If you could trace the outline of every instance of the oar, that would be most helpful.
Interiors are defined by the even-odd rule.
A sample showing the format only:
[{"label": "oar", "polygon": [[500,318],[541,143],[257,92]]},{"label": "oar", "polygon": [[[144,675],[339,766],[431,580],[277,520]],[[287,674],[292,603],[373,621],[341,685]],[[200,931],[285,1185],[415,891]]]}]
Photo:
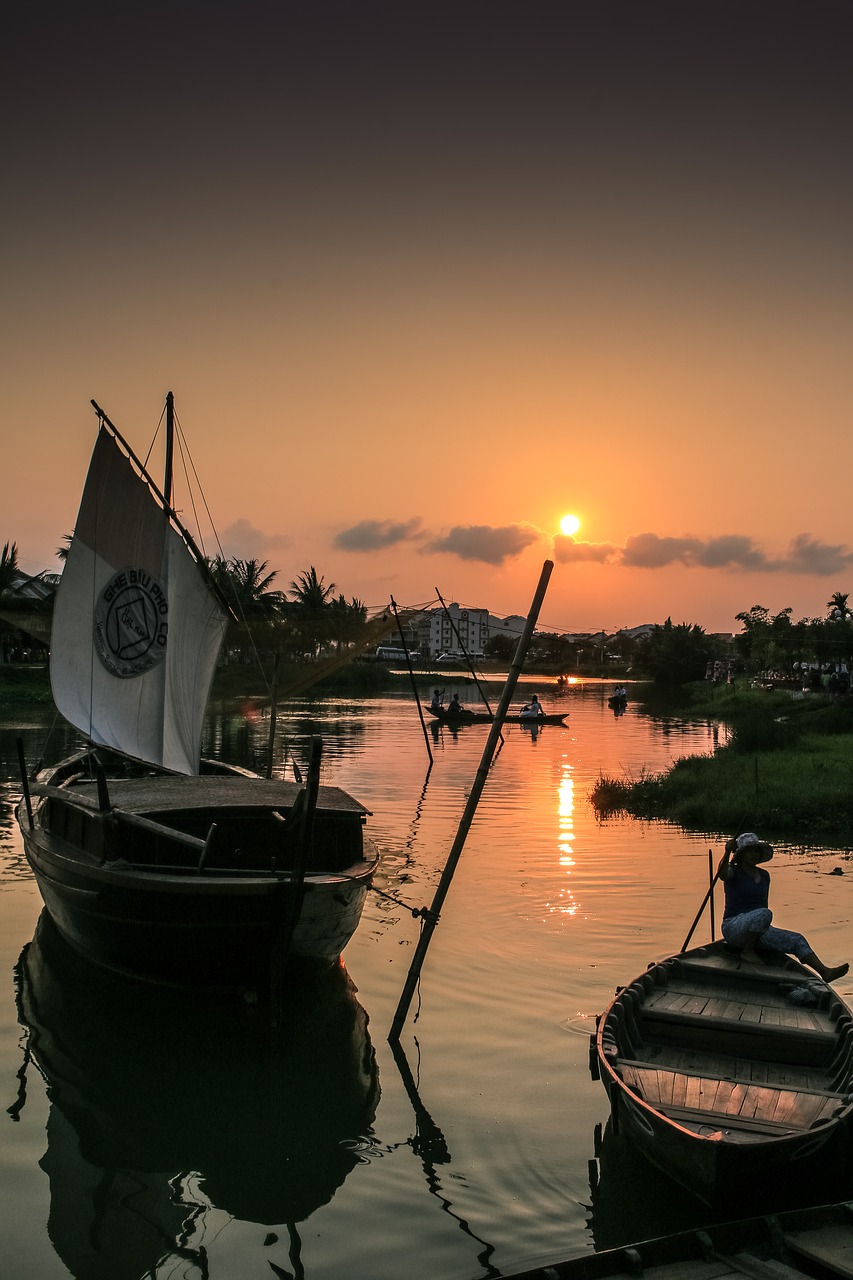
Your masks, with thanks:
[{"label": "oar", "polygon": [[[711,900],[716,883],[719,877],[719,869],[714,875],[700,907],[696,915],[689,931],[680,949],[683,953],[687,948],[709,901]],[[732,839],[736,839],[743,831],[746,825],[746,819],[743,819]]]}]

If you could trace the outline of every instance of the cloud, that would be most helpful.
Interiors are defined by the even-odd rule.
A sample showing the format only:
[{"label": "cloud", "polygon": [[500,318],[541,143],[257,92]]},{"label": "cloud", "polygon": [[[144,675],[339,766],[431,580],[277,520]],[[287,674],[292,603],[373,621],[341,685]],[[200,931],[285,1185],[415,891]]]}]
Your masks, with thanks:
[{"label": "cloud", "polygon": [[226,557],[242,559],[266,559],[272,550],[289,547],[292,540],[285,534],[267,534],[257,529],[246,518],[239,518],[222,531],[221,541]]},{"label": "cloud", "polygon": [[621,549],[609,543],[591,543],[577,540],[570,536],[557,535],[554,540],[554,552],[556,560],[560,563],[593,562],[605,563],[613,562],[615,558],[621,555]]},{"label": "cloud", "polygon": [[368,551],[379,550],[424,536],[420,531],[420,518],[415,518],[406,522],[364,520],[348,529],[342,531],[335,536],[334,545],[340,549],[352,551]]},{"label": "cloud", "polygon": [[754,544],[752,539],[743,535],[726,535],[708,539],[663,537],[651,533],[629,536],[621,555],[621,564],[630,567],[659,568],[676,563],[691,566],[756,570],[768,567],[766,557]]},{"label": "cloud", "polygon": [[771,559],[748,535],[730,534],[707,538],[662,536],[649,532],[629,536],[623,547],[605,543],[585,543],[561,535],[554,539],[555,558],[562,563],[592,562],[653,570],[677,564],[690,568],[723,569],[735,572],[795,573],[818,576],[830,576],[848,571],[853,564],[853,553],[842,545],[822,543],[806,532],[795,536],[785,556]]},{"label": "cloud", "polygon": [[829,576],[848,570],[853,562],[853,554],[840,545],[834,545],[823,543],[815,539],[808,533],[803,533],[796,536],[789,547],[788,558],[779,565],[788,571],[823,576]]},{"label": "cloud", "polygon": [[480,525],[454,526],[447,535],[434,539],[425,547],[424,551],[453,554],[464,560],[481,561],[488,564],[499,565],[520,555],[524,549],[539,540],[540,535],[538,531],[528,526],[514,525],[499,527]]}]

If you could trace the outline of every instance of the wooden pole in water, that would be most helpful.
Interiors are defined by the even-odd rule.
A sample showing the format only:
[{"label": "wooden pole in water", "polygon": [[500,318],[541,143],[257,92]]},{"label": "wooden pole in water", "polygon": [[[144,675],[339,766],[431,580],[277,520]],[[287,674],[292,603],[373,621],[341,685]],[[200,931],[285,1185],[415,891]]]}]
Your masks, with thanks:
[{"label": "wooden pole in water", "polygon": [[431,907],[424,920],[420,936],[388,1038],[392,1043],[398,1039],[409,1009],[432,935],[458,863],[484,787],[503,723],[518,680],[535,627],[553,567],[553,561],[545,561],[533,601],[495,714],[477,773],[452,847],[435,893]]},{"label": "wooden pole in water", "polygon": [[405,653],[407,666],[415,698],[425,743],[427,749],[430,765],[434,764],[434,759],[429,742],[428,735],[416,683],[409,650],[399,617],[398,608],[392,595],[389,602],[393,611],[401,641]]},{"label": "wooden pole in water", "polygon": [[272,679],[270,717],[267,751],[266,774],[267,779],[272,779],[275,735],[277,718],[277,698],[278,678],[280,659],[280,653],[276,652],[274,660]]}]

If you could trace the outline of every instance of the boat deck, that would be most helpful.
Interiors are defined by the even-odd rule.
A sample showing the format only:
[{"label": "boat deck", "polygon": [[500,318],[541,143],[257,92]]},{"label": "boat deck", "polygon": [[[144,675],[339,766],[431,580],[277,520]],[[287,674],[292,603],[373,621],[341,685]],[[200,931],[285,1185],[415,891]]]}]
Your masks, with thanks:
[{"label": "boat deck", "polygon": [[[127,812],[141,815],[152,812],[164,813],[193,810],[264,809],[287,810],[292,806],[302,788],[295,782],[246,776],[201,775],[195,776],[163,774],[134,778],[108,778],[109,795],[113,806]],[[341,814],[369,815],[370,811],[348,793],[337,787],[320,786],[318,796],[318,809]],[[63,789],[68,797],[97,806],[97,789],[95,779],[79,778]]]}]

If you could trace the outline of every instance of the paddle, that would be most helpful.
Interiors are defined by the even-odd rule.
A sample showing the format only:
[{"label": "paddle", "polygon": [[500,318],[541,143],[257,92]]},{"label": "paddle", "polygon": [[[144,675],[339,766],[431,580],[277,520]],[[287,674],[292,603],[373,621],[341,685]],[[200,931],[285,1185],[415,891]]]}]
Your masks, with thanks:
[{"label": "paddle", "polygon": [[[719,869],[712,877],[711,882],[689,931],[680,949],[683,953],[687,948],[702,916],[706,907],[711,899],[717,881],[719,877]],[[734,835],[733,839],[736,839],[743,833],[747,819],[743,819]]]}]

